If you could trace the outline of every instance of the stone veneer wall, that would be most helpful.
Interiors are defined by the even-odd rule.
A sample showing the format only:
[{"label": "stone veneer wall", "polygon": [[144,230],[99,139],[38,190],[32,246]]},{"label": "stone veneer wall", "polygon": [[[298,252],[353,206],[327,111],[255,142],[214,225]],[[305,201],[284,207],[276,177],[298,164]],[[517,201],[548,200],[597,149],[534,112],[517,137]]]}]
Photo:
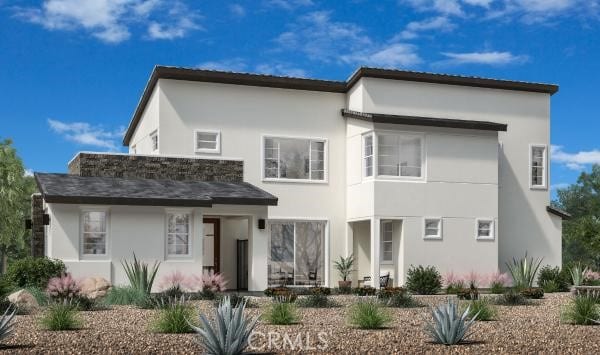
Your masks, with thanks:
[{"label": "stone veneer wall", "polygon": [[89,153],[79,153],[68,165],[69,174],[73,174],[81,176],[90,176],[136,178],[182,180],[220,181],[227,182],[243,182],[243,161],[193,158],[181,158],[158,156],[129,155]]},{"label": "stone veneer wall", "polygon": [[31,215],[32,225],[31,234],[31,250],[32,256],[37,257],[43,257],[45,253],[45,228],[43,222],[44,209],[43,204],[43,199],[41,193],[36,193],[31,196]]}]

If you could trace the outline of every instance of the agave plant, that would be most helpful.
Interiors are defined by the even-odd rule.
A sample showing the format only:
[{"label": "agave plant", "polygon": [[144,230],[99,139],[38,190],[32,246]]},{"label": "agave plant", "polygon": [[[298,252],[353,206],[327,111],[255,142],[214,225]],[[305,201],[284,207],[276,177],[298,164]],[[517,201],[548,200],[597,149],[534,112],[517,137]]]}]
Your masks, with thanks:
[{"label": "agave plant", "polygon": [[468,331],[479,315],[479,312],[473,316],[470,320],[468,318],[471,306],[468,306],[460,315],[458,303],[448,298],[447,304],[440,305],[432,309],[433,321],[427,322],[425,330],[427,330],[435,343],[447,345],[454,345],[459,343],[464,340],[473,333]]},{"label": "agave plant", "polygon": [[14,324],[13,319],[17,311],[16,307],[9,306],[1,317],[0,320],[0,342],[4,341],[8,336],[10,336],[13,330],[13,326]]},{"label": "agave plant", "polygon": [[569,270],[573,284],[573,286],[580,286],[584,283],[586,276],[586,275],[589,271],[589,269],[581,264],[582,263],[578,263],[574,265],[569,269]]},{"label": "agave plant", "polygon": [[147,263],[138,260],[134,252],[133,257],[134,259],[132,263],[122,259],[121,263],[125,271],[131,287],[146,294],[150,294],[154,280],[158,271],[160,264],[157,260],[150,269]]},{"label": "agave plant", "polygon": [[229,297],[224,297],[217,309],[214,325],[202,314],[200,316],[201,327],[197,327],[190,323],[191,328],[200,336],[205,351],[209,354],[225,354],[230,355],[241,354],[248,344],[249,338],[258,321],[258,316],[253,319],[247,319],[244,313],[246,301],[239,303],[236,307],[232,307]]},{"label": "agave plant", "polygon": [[532,257],[528,258],[526,251],[525,257],[518,260],[514,258],[513,259],[512,263],[506,263],[508,269],[513,279],[513,286],[520,290],[520,289],[533,287],[537,272],[543,259],[544,258],[539,258],[535,259]]}]

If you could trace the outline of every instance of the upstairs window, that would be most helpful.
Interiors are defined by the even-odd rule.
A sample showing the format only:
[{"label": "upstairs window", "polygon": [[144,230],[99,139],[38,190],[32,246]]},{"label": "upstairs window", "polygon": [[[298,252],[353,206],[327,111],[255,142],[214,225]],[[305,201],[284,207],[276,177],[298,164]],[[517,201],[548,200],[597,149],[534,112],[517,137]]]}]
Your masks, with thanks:
[{"label": "upstairs window", "polygon": [[546,179],[547,175],[546,171],[547,169],[547,156],[546,145],[530,145],[530,187],[532,188],[543,189],[547,187]]},{"label": "upstairs window", "polygon": [[393,262],[393,221],[386,221],[382,223],[381,242],[381,261],[386,263]]},{"label": "upstairs window", "polygon": [[477,229],[476,234],[476,238],[480,240],[493,240],[494,238],[494,224],[493,220],[489,219],[478,219],[476,222]]},{"label": "upstairs window", "polygon": [[81,253],[85,256],[96,256],[107,255],[107,212],[98,210],[99,211],[84,211],[81,216],[82,222],[82,230]]},{"label": "upstairs window", "polygon": [[264,152],[263,171],[265,180],[288,180],[325,181],[326,177],[326,141],[315,139],[285,138],[272,137],[264,137]]},{"label": "upstairs window", "polygon": [[194,132],[195,142],[195,152],[202,153],[220,153],[220,132],[214,131],[205,131],[197,130]]},{"label": "upstairs window", "polygon": [[365,177],[372,177],[373,175],[374,148],[373,145],[373,134],[363,136],[363,171]]},{"label": "upstairs window", "polygon": [[158,133],[157,131],[153,131],[150,135],[151,143],[151,148],[153,152],[159,151],[158,150],[159,147],[158,142]]},{"label": "upstairs window", "polygon": [[377,134],[378,145],[377,143],[378,151],[377,155],[378,159],[378,176],[418,178],[422,177],[422,138],[418,136],[387,134]]},{"label": "upstairs window", "polygon": [[442,239],[442,218],[424,218],[424,239]]}]

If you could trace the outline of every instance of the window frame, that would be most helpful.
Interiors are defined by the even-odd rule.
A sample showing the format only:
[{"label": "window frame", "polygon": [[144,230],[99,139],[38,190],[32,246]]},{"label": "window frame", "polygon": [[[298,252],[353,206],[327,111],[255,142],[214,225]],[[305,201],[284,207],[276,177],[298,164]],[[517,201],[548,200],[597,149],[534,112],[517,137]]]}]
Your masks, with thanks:
[{"label": "window frame", "polygon": [[[110,209],[107,207],[93,206],[89,206],[80,208],[79,219],[79,255],[81,260],[103,260],[110,259],[110,249],[111,245],[110,240]],[[86,254],[84,251],[84,226],[83,219],[85,213],[89,213],[92,212],[101,212],[105,214],[105,254]]]},{"label": "window frame", "polygon": [[[193,210],[189,209],[166,209],[165,212],[164,222],[165,220],[164,234],[165,260],[176,260],[189,259],[193,258],[194,232],[194,219]],[[169,229],[168,220],[170,214],[186,214],[189,216],[188,223],[188,254],[169,254]]]},{"label": "window frame", "polygon": [[[361,175],[363,179],[367,180],[375,178],[376,173],[375,169],[377,168],[375,156],[376,152],[375,146],[376,142],[375,135],[376,135],[374,131],[370,131],[362,135],[361,140],[361,163],[362,171]],[[366,139],[371,137],[371,155],[369,156],[366,155]],[[366,176],[367,168],[366,161],[368,157],[371,157],[371,174]]]},{"label": "window frame", "polygon": [[[328,147],[329,149],[329,143],[327,138],[316,137],[296,136],[270,134],[266,135],[261,135],[261,178],[263,182],[294,183],[321,184],[328,184],[329,169],[328,165],[329,157]],[[266,139],[284,139],[309,140],[309,168],[308,179],[289,179],[277,177],[278,178],[266,177],[265,170],[265,160],[266,158],[265,153]],[[323,167],[323,180],[315,180],[311,179],[312,150],[311,143],[314,142],[320,142],[324,143],[323,152],[324,152]],[[278,167],[278,176],[280,176],[279,165]]]},{"label": "window frame", "polygon": [[[221,131],[215,130],[195,129],[193,134],[194,142],[194,152],[199,153],[221,154]],[[199,133],[208,134],[216,134],[216,141],[215,139],[216,146],[214,149],[206,148],[198,148],[197,145],[198,141],[197,137]]]},{"label": "window frame", "polygon": [[[158,152],[160,147],[159,142],[158,130],[153,130],[149,135],[151,142],[150,141],[151,147],[151,151],[154,152]],[[156,146],[155,148],[154,139],[156,139]]]},{"label": "window frame", "polygon": [[[381,231],[380,242],[380,264],[394,264],[394,233],[393,220],[386,220],[381,222],[381,226],[380,231]],[[385,250],[384,246],[385,242],[391,244],[392,248],[392,252],[391,259],[385,259],[384,256],[385,255],[384,250]],[[384,227],[388,225],[391,226],[391,239],[388,241],[384,240],[384,236],[386,231]]]},{"label": "window frame", "polygon": [[[548,170],[548,150],[546,144],[530,144],[529,147],[529,160],[528,158],[529,163],[528,167],[529,185],[530,189],[535,190],[547,190]],[[543,172],[542,178],[544,183],[540,185],[533,185],[533,152],[534,148],[543,148],[543,162],[542,166]]]},{"label": "window frame", "polygon": [[[423,220],[422,228],[423,238],[425,240],[442,240],[443,238],[443,218],[441,217],[424,217]],[[428,221],[433,221],[431,220],[435,220],[439,221],[438,230],[438,234],[436,235],[427,235],[426,232],[426,225]]]},{"label": "window frame", "polygon": [[[491,241],[495,240],[496,233],[495,232],[495,222],[494,218],[477,218],[475,221],[475,234],[476,240],[486,240]],[[479,223],[481,222],[489,222],[490,224],[490,235],[488,236],[480,236],[479,231]]]}]

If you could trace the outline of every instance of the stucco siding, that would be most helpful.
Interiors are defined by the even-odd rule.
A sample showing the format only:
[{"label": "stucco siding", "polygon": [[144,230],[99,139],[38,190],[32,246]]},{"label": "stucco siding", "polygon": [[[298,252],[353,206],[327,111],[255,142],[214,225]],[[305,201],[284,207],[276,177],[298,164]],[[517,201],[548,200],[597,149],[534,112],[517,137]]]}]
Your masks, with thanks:
[{"label": "stucco siding", "polygon": [[[133,153],[134,147],[137,154],[151,154],[158,153],[153,151],[150,136],[150,134],[159,129],[159,105],[161,93],[160,92],[160,84],[158,84],[152,94],[140,121],[132,136],[129,146],[129,153]],[[160,135],[159,137],[159,153],[160,151]]]}]

